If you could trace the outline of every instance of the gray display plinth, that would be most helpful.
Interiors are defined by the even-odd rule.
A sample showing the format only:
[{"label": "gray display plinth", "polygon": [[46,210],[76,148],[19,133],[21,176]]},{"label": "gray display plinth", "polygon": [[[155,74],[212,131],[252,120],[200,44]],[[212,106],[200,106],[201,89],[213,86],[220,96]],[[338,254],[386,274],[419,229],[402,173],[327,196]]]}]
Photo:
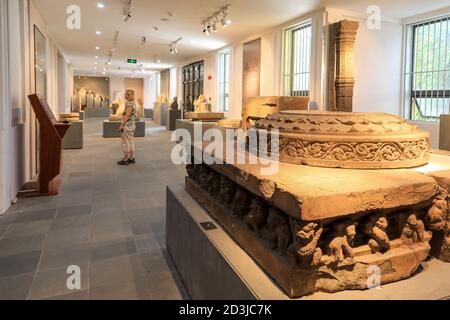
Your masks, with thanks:
[{"label": "gray display plinth", "polygon": [[153,119],[153,109],[144,109],[144,117],[147,119]]},{"label": "gray display plinth", "polygon": [[156,102],[154,103],[153,114],[153,119],[157,124],[161,126],[165,126],[166,124],[166,119],[167,115],[166,115],[169,109],[169,104],[167,103],[160,103]]},{"label": "gray display plinth", "polygon": [[[119,129],[121,121],[113,121],[105,120],[103,123],[103,137],[106,138],[117,138],[121,136]],[[145,129],[146,125],[144,121],[138,121],[137,120],[136,125],[135,137],[145,137]]]},{"label": "gray display plinth", "polygon": [[110,116],[110,109],[106,108],[86,108],[84,111],[84,117],[88,118],[91,117],[97,117],[106,118]]},{"label": "gray display plinth", "polygon": [[84,112],[85,111],[81,111],[77,113],[79,113],[79,118],[80,120],[84,120],[84,115],[85,117]]},{"label": "gray display plinth", "polygon": [[168,110],[168,111],[166,114],[166,126],[167,130],[172,131],[176,129],[176,121],[181,118],[181,110]]},{"label": "gray display plinth", "polygon": [[440,143],[439,149],[443,150],[450,151],[450,115],[441,115],[440,120],[440,134],[439,145]]},{"label": "gray display plinth", "polygon": [[[259,299],[264,300],[280,300],[289,299],[260,268],[231,238],[185,190],[183,185],[168,186],[167,192],[166,231],[166,240],[167,248],[184,283],[192,299],[245,300]],[[444,299],[449,296],[450,280],[450,269],[446,263],[433,259],[423,263],[421,272],[409,279],[385,285],[378,289],[359,291],[344,291],[332,294],[319,292],[297,300],[342,300],[403,300],[407,299],[416,300],[424,299],[431,300]],[[202,223],[210,223],[203,228]],[[214,229],[209,229],[211,221]]]},{"label": "gray display plinth", "polygon": [[72,123],[71,121],[71,126],[67,132],[63,139],[63,149],[82,149],[83,147],[83,128],[84,122],[82,121],[73,121]]}]

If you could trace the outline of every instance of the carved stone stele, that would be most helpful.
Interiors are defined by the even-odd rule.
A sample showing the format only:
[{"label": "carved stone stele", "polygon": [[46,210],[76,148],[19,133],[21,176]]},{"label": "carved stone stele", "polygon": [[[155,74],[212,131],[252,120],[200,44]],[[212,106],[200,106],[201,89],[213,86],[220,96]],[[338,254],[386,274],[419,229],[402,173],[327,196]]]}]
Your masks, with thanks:
[{"label": "carved stone stele", "polygon": [[[267,130],[273,136],[278,133],[272,129],[279,130],[279,143],[278,148],[266,151],[278,152],[280,161],[295,164],[303,164],[322,167],[332,167],[362,169],[399,168],[407,168],[420,166],[428,163],[430,154],[429,134],[408,123],[398,116],[381,113],[355,113],[333,112],[299,111],[286,111],[276,114],[269,115],[266,119],[258,120],[253,128],[249,129],[249,134],[255,134],[261,137],[259,147],[270,144],[262,141],[263,137],[267,137]],[[251,148],[249,152],[256,152]]]}]

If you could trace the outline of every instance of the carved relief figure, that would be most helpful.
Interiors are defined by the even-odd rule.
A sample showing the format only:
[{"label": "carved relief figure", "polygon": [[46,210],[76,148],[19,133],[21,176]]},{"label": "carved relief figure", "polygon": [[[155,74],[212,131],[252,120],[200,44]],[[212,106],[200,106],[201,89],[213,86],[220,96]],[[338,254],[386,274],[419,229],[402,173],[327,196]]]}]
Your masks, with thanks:
[{"label": "carved relief figure", "polygon": [[424,223],[419,219],[417,217],[415,213],[407,213],[402,215],[404,220],[406,216],[406,221],[402,231],[401,238],[403,244],[408,245],[412,245],[416,243],[425,241],[425,230]]},{"label": "carved relief figure", "polygon": [[301,226],[297,220],[291,219],[291,226],[293,231],[294,237],[294,242],[291,247],[294,255],[294,260],[301,265],[316,266],[320,263],[322,256],[322,251],[317,245],[324,229],[314,222],[309,223],[303,226]]},{"label": "carved relief figure", "polygon": [[430,208],[428,212],[426,221],[429,228],[434,231],[444,230],[446,226],[448,217],[448,212],[449,208],[448,201],[449,199],[447,191],[445,189],[438,187],[438,191],[432,207]]},{"label": "carved relief figure", "polygon": [[236,191],[236,187],[234,183],[228,178],[225,176],[221,176],[220,181],[220,189],[219,200],[221,204],[228,208],[231,208]]},{"label": "carved relief figure", "polygon": [[249,210],[250,202],[251,204],[250,197],[246,191],[242,188],[238,188],[238,189],[234,198],[232,207],[233,215],[238,217],[241,218],[247,214]]},{"label": "carved relief figure", "polygon": [[390,240],[386,232],[387,231],[388,223],[387,217],[383,215],[379,216],[375,215],[376,216],[370,216],[367,222],[363,224],[363,228],[364,233],[370,237],[368,244],[373,254],[379,252],[384,253],[390,249]]},{"label": "carved relief figure", "polygon": [[215,196],[219,195],[220,191],[220,175],[217,173],[213,171],[212,171],[208,174],[207,181],[207,190],[211,195]]},{"label": "carved relief figure", "polygon": [[266,204],[260,199],[258,198],[254,198],[250,206],[250,211],[246,217],[245,218],[245,222],[250,229],[260,234],[262,226],[266,223],[268,215],[268,212]]},{"label": "carved relief figure", "polygon": [[354,260],[354,253],[352,248],[354,239],[356,235],[356,224],[351,224],[349,225],[340,225],[337,227],[339,236],[336,237],[330,242],[329,247],[330,254],[334,262],[336,262],[340,265],[348,265],[353,264]]},{"label": "carved relief figure", "polygon": [[288,247],[292,240],[291,232],[289,225],[289,220],[286,215],[274,208],[269,208],[269,214],[266,225],[263,227],[262,231],[263,237],[271,243],[273,250],[277,249],[281,255],[286,255]]},{"label": "carved relief figure", "polygon": [[201,164],[203,165],[199,165],[198,173],[198,182],[203,189],[206,190],[207,190],[208,177],[209,173],[209,168],[205,165]]}]

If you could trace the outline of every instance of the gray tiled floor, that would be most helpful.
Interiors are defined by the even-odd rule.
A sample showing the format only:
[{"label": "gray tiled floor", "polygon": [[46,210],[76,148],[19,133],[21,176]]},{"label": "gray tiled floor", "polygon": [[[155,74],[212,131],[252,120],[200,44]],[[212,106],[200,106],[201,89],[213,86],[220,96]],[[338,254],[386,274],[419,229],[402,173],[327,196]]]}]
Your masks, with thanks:
[{"label": "gray tiled floor", "polygon": [[[0,217],[0,299],[179,299],[188,298],[165,247],[165,185],[182,182],[185,175],[184,168],[171,164],[170,153],[173,145],[170,141],[170,133],[151,123],[147,124],[147,138],[137,138],[137,164],[129,167],[118,167],[115,162],[121,158],[120,139],[105,139],[101,137],[102,119],[88,119],[85,123],[85,149],[64,151],[61,194],[55,197],[23,199],[9,209],[7,213]],[[66,282],[70,275],[66,273],[67,267],[72,265],[80,266],[81,272],[81,291],[71,291],[67,289]]]}]

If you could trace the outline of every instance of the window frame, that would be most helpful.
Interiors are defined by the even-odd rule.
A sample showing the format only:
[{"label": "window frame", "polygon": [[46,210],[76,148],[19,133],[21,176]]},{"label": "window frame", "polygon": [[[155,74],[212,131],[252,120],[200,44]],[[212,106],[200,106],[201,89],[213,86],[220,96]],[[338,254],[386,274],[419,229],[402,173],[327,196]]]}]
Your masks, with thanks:
[{"label": "window frame", "polygon": [[[218,101],[219,99],[218,107],[221,112],[229,112],[230,102],[229,104],[230,92],[230,84],[231,62],[231,50],[227,49],[222,51],[218,53],[218,68],[217,73],[218,71]],[[226,65],[227,57],[228,55],[228,65]],[[223,75],[221,70],[224,70]],[[222,92],[222,85],[224,90]],[[222,63],[224,64],[222,67]]]},{"label": "window frame", "polygon": [[[314,28],[313,30],[314,22],[312,17],[300,21],[283,29],[282,34],[283,41],[282,44],[283,57],[282,72],[282,90],[284,95],[289,96],[306,96],[311,98],[312,88],[314,86],[313,79],[313,65],[314,37]],[[293,45],[296,32],[309,27],[310,42],[306,52],[310,55],[305,59],[308,63],[304,66],[308,71],[303,73],[303,70],[298,70],[301,72],[295,72],[296,65],[294,64],[296,47]],[[295,74],[308,74],[308,78],[307,80],[308,86],[307,90],[294,91]],[[297,92],[300,94],[293,94]]]},{"label": "window frame", "polygon": [[[442,15],[416,21],[409,23],[405,25],[404,40],[403,84],[402,97],[403,117],[411,121],[421,121],[431,123],[439,123],[440,119],[440,114],[446,114],[445,105],[443,103],[443,113],[439,113],[439,101],[437,101],[437,116],[423,114],[417,99],[450,99],[450,89],[446,88],[448,84],[445,79],[447,74],[450,73],[450,69],[445,69],[446,58],[445,51],[450,49],[450,44],[449,40],[444,47],[444,69],[440,71],[440,68],[434,69],[435,49],[434,47],[431,53],[433,57],[431,69],[424,71],[416,71],[417,43],[416,33],[419,27],[428,26],[444,21],[446,29],[441,33],[444,28],[440,27],[439,42],[442,38],[443,34],[445,38],[445,32],[450,29],[450,14],[447,13]],[[425,89],[417,89],[415,78],[418,72],[427,74],[426,78]],[[430,73],[433,86],[433,78],[436,72],[438,75],[437,88],[428,89],[428,77]],[[416,107],[420,115],[418,119],[414,117],[414,112]],[[438,60],[440,58],[442,47],[438,46]],[[442,76],[443,86],[442,91],[440,88],[440,82]],[[434,40],[436,40],[435,30],[434,28],[433,35]],[[427,38],[431,39],[429,29]],[[427,55],[430,54],[427,47]],[[450,112],[450,105],[447,110]],[[433,103],[430,108],[433,109]],[[415,101],[417,107],[414,106]]]}]

